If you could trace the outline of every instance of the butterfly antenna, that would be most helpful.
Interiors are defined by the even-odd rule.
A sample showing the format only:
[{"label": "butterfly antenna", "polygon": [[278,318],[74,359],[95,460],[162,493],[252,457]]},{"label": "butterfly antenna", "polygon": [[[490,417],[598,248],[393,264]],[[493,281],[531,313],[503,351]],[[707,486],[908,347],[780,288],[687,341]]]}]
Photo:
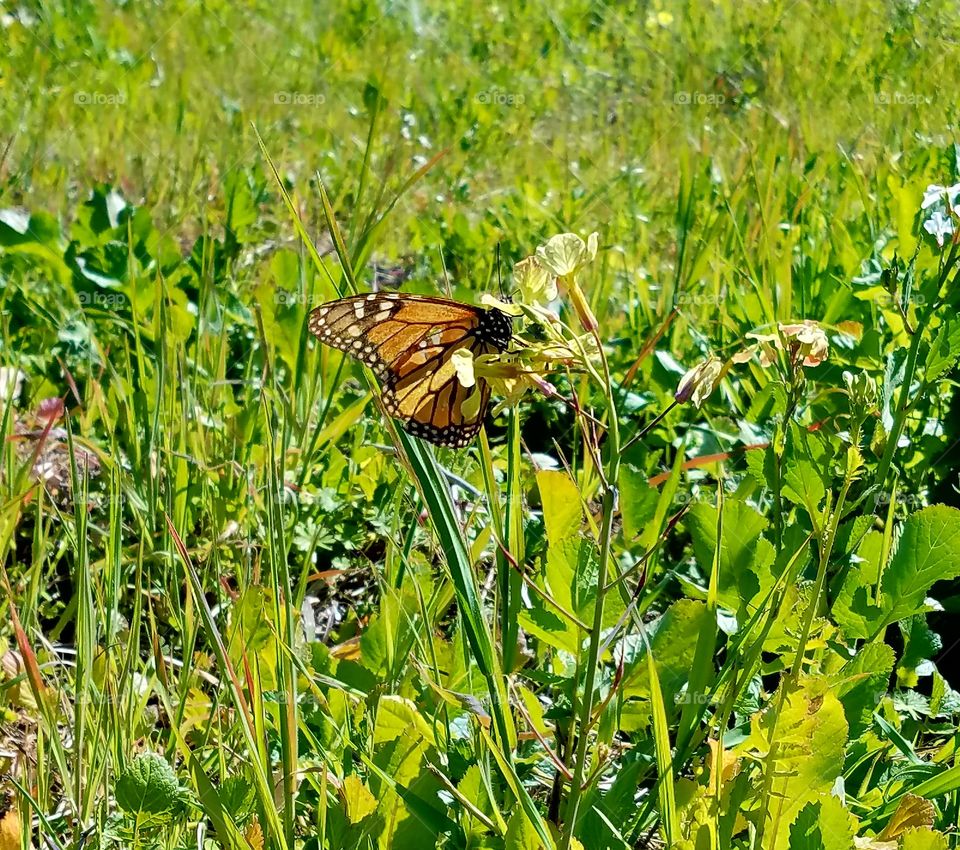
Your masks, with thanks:
[{"label": "butterfly antenna", "polygon": [[501,300],[507,303],[512,303],[512,293],[508,293],[504,290],[501,272],[501,244],[498,240],[496,247],[496,266],[497,270],[498,284]]},{"label": "butterfly antenna", "polygon": [[447,297],[451,299],[453,298],[451,286],[447,270],[444,256],[442,248],[437,247],[439,254],[443,271],[445,289]]}]

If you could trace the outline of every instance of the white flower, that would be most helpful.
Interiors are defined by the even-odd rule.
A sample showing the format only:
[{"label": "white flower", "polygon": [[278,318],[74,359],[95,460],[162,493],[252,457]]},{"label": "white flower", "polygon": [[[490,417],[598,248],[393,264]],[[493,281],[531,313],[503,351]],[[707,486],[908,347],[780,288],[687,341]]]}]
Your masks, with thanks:
[{"label": "white flower", "polygon": [[598,233],[591,233],[586,243],[578,235],[570,233],[555,235],[544,245],[537,248],[536,256],[540,263],[557,277],[566,277],[574,274],[589,263],[596,257],[599,237]]},{"label": "white flower", "polygon": [[930,217],[923,222],[923,229],[935,237],[939,247],[943,247],[946,239],[953,236],[954,232],[954,221],[948,216],[943,214],[942,210],[935,210]]},{"label": "white flower", "polygon": [[544,305],[558,298],[558,288],[556,275],[546,268],[534,255],[517,263],[514,267],[513,274],[514,282],[520,291],[522,302],[532,305]]},{"label": "white flower", "polygon": [[925,191],[920,210],[929,210],[929,214],[923,222],[923,229],[935,238],[939,247],[943,247],[948,237],[952,238],[955,231],[954,216],[960,217],[960,183],[947,187],[937,184],[929,185]]},{"label": "white flower", "polygon": [[952,208],[956,207],[957,196],[960,196],[960,183],[947,187],[937,184],[930,184],[925,191],[923,200],[921,205],[921,209],[927,209],[943,202],[946,195],[947,204]]},{"label": "white flower", "polygon": [[463,387],[468,388],[474,386],[476,382],[474,366],[474,359],[472,351],[466,348],[462,348],[455,351],[451,354],[451,362],[454,368],[459,382]]},{"label": "white flower", "polygon": [[0,367],[0,403],[4,403],[8,401],[16,402],[19,398],[22,385],[27,376],[23,371],[14,367]]}]

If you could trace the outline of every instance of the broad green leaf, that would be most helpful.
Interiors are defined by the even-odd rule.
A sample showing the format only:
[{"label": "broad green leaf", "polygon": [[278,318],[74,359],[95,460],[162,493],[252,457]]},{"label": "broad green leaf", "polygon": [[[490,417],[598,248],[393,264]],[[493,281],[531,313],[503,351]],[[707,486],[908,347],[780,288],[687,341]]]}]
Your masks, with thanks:
[{"label": "broad green leaf", "polygon": [[402,736],[408,739],[415,738],[420,739],[434,747],[436,742],[433,731],[411,700],[392,694],[382,696],[378,703],[376,724],[374,730],[374,744],[396,740]]},{"label": "broad green leaf", "polygon": [[377,809],[378,804],[377,800],[359,777],[354,774],[349,774],[343,781],[343,794],[345,807],[348,820],[352,824],[358,823]]},{"label": "broad green leaf", "polygon": [[540,850],[541,846],[536,830],[526,817],[522,809],[518,807],[513,812],[508,821],[508,826],[504,846],[505,850]]},{"label": "broad green leaf", "polygon": [[876,642],[863,646],[854,658],[844,665],[838,673],[831,677],[835,693],[842,703],[851,739],[857,738],[870,727],[876,706],[887,691],[889,678],[895,659],[893,649],[884,643]]},{"label": "broad green leaf", "polygon": [[[694,600],[682,599],[670,606],[660,619],[650,626],[650,642],[659,678],[665,707],[669,715],[673,715],[682,699],[705,699],[704,695],[680,694],[688,680],[695,653],[696,641],[692,638],[700,629],[709,627],[709,610],[705,604]],[[635,697],[650,699],[650,683],[646,660],[646,651],[641,639],[635,635],[624,641],[626,660],[622,688],[624,698]]]},{"label": "broad green leaf", "polygon": [[931,345],[927,354],[926,369],[922,376],[928,384],[934,383],[954,365],[960,357],[960,320],[955,316],[947,315]]},{"label": "broad green leaf", "polygon": [[538,472],[536,476],[542,507],[548,542],[551,547],[564,542],[578,535],[582,522],[581,499],[577,486],[567,473],[563,471],[544,470]]},{"label": "broad green leaf", "polygon": [[628,546],[654,518],[659,498],[659,492],[647,483],[646,477],[641,471],[626,465],[621,465],[619,478],[621,515],[623,523],[623,533]]},{"label": "broad green leaf", "polygon": [[960,576],[960,510],[941,505],[926,508],[912,515],[904,522],[896,550],[882,573],[880,601],[873,598],[873,590],[860,567],[851,567],[837,597],[833,610],[835,620],[850,638],[867,638],[878,633],[889,624],[928,610],[926,595],[935,582]]},{"label": "broad green leaf", "polygon": [[829,470],[832,457],[829,444],[823,436],[808,431],[791,422],[790,435],[782,464],[783,488],[783,495],[795,503],[804,507],[810,515],[815,516],[829,486]]},{"label": "broad green leaf", "polygon": [[819,800],[809,802],[801,810],[790,828],[789,850],[850,850],[854,847],[855,819],[836,796],[828,795]]},{"label": "broad green leaf", "polygon": [[[736,613],[741,621],[749,613],[751,602],[769,589],[773,580],[770,570],[775,554],[772,544],[761,536],[769,524],[767,520],[745,502],[731,498],[725,501],[718,583],[718,599],[720,605]],[[704,574],[709,576],[717,544],[717,508],[707,503],[698,503],[692,507],[685,520],[691,534],[695,556]]]},{"label": "broad green leaf", "polygon": [[[486,815],[499,824],[500,828],[506,830],[506,825],[500,812],[491,805],[490,799],[480,767],[475,764],[468,767],[457,787],[462,796],[479,811]],[[487,832],[487,827],[477,818],[470,815],[469,810],[465,810],[465,831],[478,837]]]},{"label": "broad green leaf", "polygon": [[947,837],[941,833],[925,827],[919,827],[904,832],[900,837],[897,850],[948,850],[949,844]]},{"label": "broad green leaf", "polygon": [[883,576],[882,587],[885,623],[891,623],[923,610],[926,594],[935,582],[954,578],[960,574],[960,509],[938,505],[923,509],[909,517],[906,521],[895,553]]},{"label": "broad green leaf", "polygon": [[117,804],[121,809],[131,815],[140,816],[146,815],[159,816],[172,815],[185,801],[185,791],[181,786],[171,766],[161,755],[146,753],[136,757],[121,774],[116,783],[115,793]]},{"label": "broad green leaf", "polygon": [[578,652],[582,638],[578,627],[566,619],[544,600],[538,597],[532,600],[531,607],[520,612],[519,621],[526,632],[545,642],[548,646],[574,654]]},{"label": "broad green leaf", "polygon": [[[583,623],[591,623],[596,595],[599,555],[592,539],[580,536],[570,536],[550,545],[547,553],[544,573],[536,580],[556,605],[537,595],[532,595],[531,606],[520,612],[519,618],[523,627],[552,646],[576,654],[587,633],[571,620],[569,615],[576,617]],[[617,615],[615,606],[611,605],[605,613],[604,625],[612,625]]]}]

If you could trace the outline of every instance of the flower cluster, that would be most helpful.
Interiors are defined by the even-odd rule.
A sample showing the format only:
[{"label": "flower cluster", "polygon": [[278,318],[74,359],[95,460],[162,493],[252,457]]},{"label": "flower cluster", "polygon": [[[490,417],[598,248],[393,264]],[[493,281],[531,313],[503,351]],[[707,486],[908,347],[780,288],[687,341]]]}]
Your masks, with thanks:
[{"label": "flower cluster", "polygon": [[[557,234],[513,267],[514,300],[504,301],[485,294],[481,300],[486,307],[493,307],[540,329],[536,341],[515,335],[510,351],[502,354],[474,356],[467,348],[454,353],[452,359],[461,385],[473,388],[481,376],[502,399],[501,406],[512,406],[528,390],[533,389],[549,397],[556,392],[544,376],[558,366],[584,371],[602,381],[597,371],[598,323],[577,276],[597,258],[598,234],[592,233],[586,241],[573,233]],[[750,344],[726,361],[712,355],[685,372],[675,393],[675,403],[691,402],[699,409],[733,365],[747,362],[757,354],[761,366],[770,367],[784,354],[791,371],[818,366],[829,357],[829,341],[820,323],[807,319],[794,323],[778,323],[776,333],[747,333]],[[562,299],[572,307],[580,326],[579,332],[563,321],[558,310]],[[465,412],[470,416],[472,406],[480,408],[480,393],[474,393],[465,403]]]},{"label": "flower cluster", "polygon": [[759,352],[759,361],[762,366],[766,367],[776,362],[778,350],[787,353],[791,363],[811,367],[818,366],[829,357],[829,343],[825,332],[816,321],[806,319],[799,323],[789,324],[778,324],[778,333],[769,334],[747,333],[746,337],[757,341],[732,357],[733,363],[743,363],[751,359],[755,353]]},{"label": "flower cluster", "polygon": [[[516,336],[510,351],[504,354],[474,356],[466,349],[455,352],[452,359],[460,382],[465,387],[475,386],[477,377],[483,377],[503,400],[500,406],[511,406],[528,390],[536,390],[549,397],[556,392],[543,375],[559,366],[592,372],[597,352],[597,323],[586,297],[576,278],[595,258],[598,250],[598,234],[594,233],[586,241],[574,234],[560,234],[552,238],[513,267],[514,301],[504,301],[485,294],[480,302],[538,327],[542,338],[533,341]],[[566,299],[574,309],[584,332],[578,334],[559,317],[559,299]],[[465,404],[465,412],[470,415],[470,406],[480,404],[480,393],[474,393]]]}]

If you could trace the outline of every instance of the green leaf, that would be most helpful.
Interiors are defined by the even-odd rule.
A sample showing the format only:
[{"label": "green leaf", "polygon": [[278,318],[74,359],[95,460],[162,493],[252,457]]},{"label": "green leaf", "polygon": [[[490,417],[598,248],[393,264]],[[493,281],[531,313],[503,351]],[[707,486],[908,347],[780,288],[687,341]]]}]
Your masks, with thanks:
[{"label": "green leaf", "polygon": [[947,837],[941,833],[926,827],[921,827],[905,831],[900,838],[897,850],[948,850],[949,845]]},{"label": "green leaf", "polygon": [[855,832],[854,818],[837,797],[830,795],[818,800],[807,803],[800,812],[790,828],[789,850],[852,850]]},{"label": "green leaf", "polygon": [[636,538],[655,517],[659,496],[658,491],[647,483],[647,478],[641,471],[626,465],[621,465],[619,479],[621,512],[624,538],[628,543]]},{"label": "green leaf", "polygon": [[942,325],[937,335],[931,344],[927,357],[924,379],[929,384],[934,383],[953,366],[960,357],[960,320],[954,316],[946,316]]},{"label": "green leaf", "polygon": [[538,472],[536,476],[542,507],[548,542],[551,547],[578,535],[582,521],[581,498],[577,486],[565,471],[544,470]]},{"label": "green leaf", "polygon": [[859,566],[850,568],[834,606],[833,616],[848,637],[867,638],[878,633],[889,624],[928,610],[926,595],[935,582],[960,576],[960,510],[940,505],[926,508],[912,515],[904,522],[896,550],[882,573],[880,601],[872,598],[870,583]]},{"label": "green leaf", "polygon": [[[652,633],[650,642],[666,709],[672,715],[675,711],[675,707],[682,698],[703,699],[703,695],[680,695],[688,680],[695,654],[696,642],[690,637],[699,633],[700,629],[709,627],[709,610],[704,603],[693,600],[683,599],[671,605],[659,620],[649,628]],[[626,659],[622,690],[624,698],[635,697],[650,699],[650,683],[646,660],[646,651],[641,639],[635,635],[625,640]]]},{"label": "green leaf", "polygon": [[798,685],[788,686],[781,712],[777,712],[778,699],[774,699],[770,707],[753,721],[751,734],[745,745],[747,749],[757,751],[765,761],[764,770],[773,774],[770,796],[763,801],[765,816],[765,845],[777,850],[790,846],[789,825],[793,823],[807,803],[821,801],[829,794],[842,770],[848,729],[841,703],[830,689],[827,680],[806,678]]},{"label": "green leaf", "polygon": [[172,768],[162,756],[150,752],[138,756],[130,763],[117,780],[115,794],[117,804],[125,812],[132,815],[169,815],[178,810],[185,801],[185,790],[181,786]]},{"label": "green leaf", "polygon": [[790,434],[783,460],[783,495],[795,503],[804,507],[811,516],[815,516],[830,484],[829,470],[831,461],[831,453],[829,444],[823,436],[817,433],[812,433],[791,422]]},{"label": "green leaf", "polygon": [[377,800],[359,777],[354,774],[350,774],[344,778],[342,790],[347,817],[351,824],[356,824],[375,811],[379,805]]},{"label": "green leaf", "polygon": [[377,744],[395,740],[401,736],[409,738],[414,735],[418,738],[424,740],[432,746],[436,743],[433,731],[419,712],[411,700],[391,694],[384,696],[379,700],[374,735],[374,743]]},{"label": "green leaf", "polygon": [[[560,540],[548,548],[544,572],[537,582],[556,604],[552,604],[538,595],[533,598],[529,608],[520,612],[520,621],[524,628],[557,649],[576,653],[587,633],[569,618],[571,614],[582,622],[591,622],[596,595],[596,586],[599,555],[593,541],[587,537],[572,536]],[[611,606],[611,617],[616,609]]]},{"label": "green leaf", "polygon": [[960,509],[937,505],[923,509],[906,519],[896,552],[884,573],[882,587],[885,625],[923,610],[926,594],[935,582],[960,576]]},{"label": "green leaf", "polygon": [[832,680],[836,695],[841,701],[849,728],[850,739],[857,738],[870,727],[875,709],[881,698],[886,694],[895,659],[893,649],[885,643],[875,642],[863,647],[852,660],[845,664]]},{"label": "green leaf", "polygon": [[897,680],[900,687],[913,688],[917,686],[919,678],[916,669],[923,661],[935,658],[942,648],[942,641],[939,635],[932,631],[928,626],[924,615],[917,615],[900,622],[899,627],[905,644],[897,668]]},{"label": "green leaf", "polygon": [[542,846],[535,830],[526,817],[522,809],[517,808],[509,818],[507,832],[505,837],[504,850],[539,850]]},{"label": "green leaf", "polygon": [[[773,545],[762,536],[768,525],[768,521],[747,503],[732,498],[725,501],[718,581],[718,600],[720,605],[736,613],[742,622],[750,612],[751,602],[769,589],[773,581],[770,571],[775,555]],[[717,543],[717,508],[707,503],[697,503],[691,509],[684,520],[691,534],[695,556],[704,574],[709,575]]]}]

